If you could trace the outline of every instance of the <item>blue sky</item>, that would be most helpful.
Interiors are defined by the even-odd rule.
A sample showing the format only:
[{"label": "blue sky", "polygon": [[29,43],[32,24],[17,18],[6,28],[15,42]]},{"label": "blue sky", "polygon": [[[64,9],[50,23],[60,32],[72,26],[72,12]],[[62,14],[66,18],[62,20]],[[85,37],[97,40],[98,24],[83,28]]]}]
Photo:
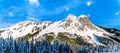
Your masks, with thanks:
[{"label": "blue sky", "polygon": [[82,14],[84,14],[88,16],[89,16],[89,18],[93,23],[97,25],[104,26],[112,27],[120,29],[120,0],[0,0],[0,28],[7,27],[18,22],[25,21],[31,21],[29,20],[36,21],[56,21],[65,19],[67,15],[72,14],[78,16]]}]

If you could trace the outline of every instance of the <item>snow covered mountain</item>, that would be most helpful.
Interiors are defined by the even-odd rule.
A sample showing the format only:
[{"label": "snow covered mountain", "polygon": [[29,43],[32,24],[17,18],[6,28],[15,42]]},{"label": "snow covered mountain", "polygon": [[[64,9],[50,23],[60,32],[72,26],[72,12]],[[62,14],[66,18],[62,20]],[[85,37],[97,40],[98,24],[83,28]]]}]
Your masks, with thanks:
[{"label": "snow covered mountain", "polygon": [[[84,45],[86,43],[94,45],[94,46],[101,45],[103,46],[108,44],[111,43],[115,44],[118,43],[116,44],[120,43],[120,39],[115,37],[119,37],[120,37],[120,35],[117,36],[115,31],[115,34],[110,32],[115,30],[111,30],[111,31],[105,29],[105,27],[99,27],[95,25],[90,21],[88,17],[84,15],[80,15],[79,17],[77,17],[71,14],[64,20],[55,22],[35,22],[27,21],[18,23],[8,28],[2,29],[0,29],[0,37],[4,38],[5,39],[11,36],[14,39],[22,38],[26,40],[26,39],[30,39],[29,40],[33,38],[36,40],[37,40],[41,41],[46,39],[46,36],[48,41],[48,42],[52,44],[53,41],[56,40],[57,40],[62,43],[68,43],[71,45],[69,46],[79,45],[77,46]],[[119,33],[120,34],[120,31],[117,31],[117,33]]]}]

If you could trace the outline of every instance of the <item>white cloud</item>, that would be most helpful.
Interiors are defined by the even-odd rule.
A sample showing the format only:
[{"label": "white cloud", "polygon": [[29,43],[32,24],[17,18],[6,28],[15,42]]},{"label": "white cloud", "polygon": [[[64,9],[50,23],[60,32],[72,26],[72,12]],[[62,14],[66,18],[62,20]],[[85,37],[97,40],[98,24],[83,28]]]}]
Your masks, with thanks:
[{"label": "white cloud", "polygon": [[39,21],[39,19],[34,17],[31,17],[27,18],[27,21]]},{"label": "white cloud", "polygon": [[8,12],[8,16],[13,17],[15,15],[11,12]]},{"label": "white cloud", "polygon": [[66,8],[66,11],[69,11],[69,8]]},{"label": "white cloud", "polygon": [[39,6],[40,4],[38,0],[29,0],[29,4]]},{"label": "white cloud", "polygon": [[[82,0],[74,0],[70,1],[67,3],[61,6],[59,6],[52,10],[50,10],[43,8],[38,9],[34,10],[34,9],[27,7],[30,9],[27,9],[28,16],[32,17],[30,16],[37,17],[39,15],[53,15],[58,14],[63,12],[68,11],[73,8],[83,5],[83,4],[86,5],[86,1]],[[89,6],[93,3],[92,2],[91,0],[88,2],[88,6]],[[48,3],[48,5],[49,5],[49,4]],[[38,11],[40,12],[37,12]],[[35,13],[36,13],[36,14],[35,15]]]},{"label": "white cloud", "polygon": [[86,15],[89,17],[92,15],[88,14]]},{"label": "white cloud", "polygon": [[115,0],[119,5],[120,5],[120,0]]},{"label": "white cloud", "polygon": [[92,1],[88,1],[86,2],[87,6],[93,5],[92,4],[93,2]]},{"label": "white cloud", "polygon": [[120,15],[120,11],[118,11],[114,14],[116,15]]},{"label": "white cloud", "polygon": [[[40,9],[38,13],[40,14],[41,15],[53,15],[58,14],[62,12],[68,11],[72,8],[78,7],[79,6],[85,3],[83,2],[85,1],[79,0],[73,0],[61,6],[56,7],[54,10],[52,10]],[[40,12],[41,13],[39,13],[39,12]]]},{"label": "white cloud", "polygon": [[103,25],[111,27],[119,27],[120,29],[120,11],[117,11],[113,14],[116,15],[112,18],[107,20],[109,21],[105,21],[107,22],[103,24]]}]

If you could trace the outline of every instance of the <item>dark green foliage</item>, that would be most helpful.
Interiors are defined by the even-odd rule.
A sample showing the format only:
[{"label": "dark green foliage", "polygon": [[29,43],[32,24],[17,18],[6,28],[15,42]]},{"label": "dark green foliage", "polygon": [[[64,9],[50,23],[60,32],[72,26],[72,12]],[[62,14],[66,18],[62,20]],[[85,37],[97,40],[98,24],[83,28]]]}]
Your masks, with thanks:
[{"label": "dark green foliage", "polygon": [[109,36],[110,38],[120,43],[120,39],[117,39],[119,38]]},{"label": "dark green foliage", "polygon": [[95,34],[95,36],[98,40],[100,42],[106,45],[111,45],[117,43],[115,41],[109,38],[105,37],[97,36]]},{"label": "dark green foliage", "polygon": [[[59,50],[60,49],[60,47],[63,47],[63,46],[61,46],[58,44],[58,41],[54,41],[54,44],[52,45],[47,42],[47,40],[43,40],[43,41],[36,41],[33,38],[32,41],[27,41],[28,40],[24,41],[24,39],[21,39],[20,38],[17,41],[14,41],[12,38],[9,38],[5,40],[5,39],[2,39],[2,38],[0,39],[0,53],[60,53],[60,52],[63,52],[62,50]],[[66,51],[68,50],[68,51],[70,51],[72,52],[71,49],[69,48],[69,50],[67,49]],[[65,48],[70,47],[68,46]],[[65,51],[65,50],[64,51]]]},{"label": "dark green foliage", "polygon": [[[66,43],[69,45],[72,50],[74,50],[74,46],[77,46],[79,51],[80,50],[82,50],[80,48],[85,45],[84,37],[78,36],[80,37],[74,38],[69,37],[66,35],[71,35],[69,33],[65,32],[59,32],[58,35],[57,40],[58,38],[58,41],[65,44]],[[75,35],[74,33],[73,35]]]},{"label": "dark green foliage", "polygon": [[31,34],[29,33],[23,37],[21,37],[25,40],[30,39],[40,33],[39,32],[39,31],[34,32],[36,33]]},{"label": "dark green foliage", "polygon": [[43,28],[44,29],[47,27],[44,25]]},{"label": "dark green foliage", "polygon": [[4,30],[1,30],[0,33],[4,32]]},{"label": "dark green foliage", "polygon": [[114,28],[110,28],[99,26],[101,28],[110,33],[116,34],[114,35],[116,36],[120,36],[120,30]]},{"label": "dark green foliage", "polygon": [[[0,38],[0,53],[91,53],[104,52],[108,52],[110,47],[108,46],[101,47],[101,46],[96,47],[85,44],[87,45],[83,46],[82,47],[80,51],[79,48],[76,46],[74,46],[74,49],[73,52],[69,45],[68,43],[64,44],[60,43],[62,44],[58,44],[58,41],[56,40],[54,40],[53,44],[49,44],[47,40],[39,41],[35,41],[33,38],[32,41],[26,41],[28,40],[24,41],[24,39],[18,39],[18,41],[14,41],[11,37],[7,39],[4,39]],[[119,49],[118,49],[114,51],[120,52],[120,47],[118,46]]]}]

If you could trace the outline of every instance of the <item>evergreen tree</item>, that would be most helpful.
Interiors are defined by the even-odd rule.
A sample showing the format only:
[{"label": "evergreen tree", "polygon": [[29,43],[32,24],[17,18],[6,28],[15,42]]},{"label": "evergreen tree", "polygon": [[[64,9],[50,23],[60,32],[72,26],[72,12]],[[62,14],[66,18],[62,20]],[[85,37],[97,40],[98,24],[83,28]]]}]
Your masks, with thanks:
[{"label": "evergreen tree", "polygon": [[59,53],[59,47],[57,39],[56,41],[55,39],[53,45],[52,49],[52,53]]}]

